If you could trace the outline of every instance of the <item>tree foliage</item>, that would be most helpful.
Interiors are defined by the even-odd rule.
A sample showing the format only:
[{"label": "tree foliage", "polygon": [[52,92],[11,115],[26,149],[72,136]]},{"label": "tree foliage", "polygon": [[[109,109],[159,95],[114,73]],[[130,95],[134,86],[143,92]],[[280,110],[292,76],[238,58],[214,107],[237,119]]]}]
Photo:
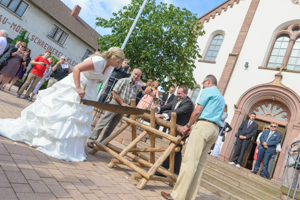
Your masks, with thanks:
[{"label": "tree foliage", "polygon": [[16,39],[15,37],[11,44],[16,44],[17,40],[21,40],[25,42],[27,45],[28,48],[29,38],[27,37],[26,39],[25,36],[27,32],[27,30],[23,30],[21,34],[17,35]]},{"label": "tree foliage", "polygon": [[[193,76],[193,72],[195,68],[194,61],[201,56],[199,53],[200,49],[196,41],[197,36],[205,34],[202,27],[195,14],[193,14],[185,8],[181,9],[171,4],[167,4],[163,3],[157,4],[155,0],[149,0],[124,50],[126,56],[130,61],[131,68],[140,68],[143,72],[143,80],[151,79],[155,79],[159,81],[161,86],[165,89],[174,84],[180,85],[184,84],[193,89],[196,82]],[[97,25],[106,28],[112,28],[112,34],[98,38],[98,44],[101,45],[100,51],[104,51],[114,46],[121,47],[136,17],[144,0],[132,0],[130,4],[116,13],[113,13],[114,18],[108,20],[101,18],[97,18]]]}]

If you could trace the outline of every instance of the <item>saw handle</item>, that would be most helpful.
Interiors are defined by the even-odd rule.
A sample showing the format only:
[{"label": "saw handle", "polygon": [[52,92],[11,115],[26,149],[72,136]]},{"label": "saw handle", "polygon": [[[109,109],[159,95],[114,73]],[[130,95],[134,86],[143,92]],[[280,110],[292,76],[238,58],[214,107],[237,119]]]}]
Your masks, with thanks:
[{"label": "saw handle", "polygon": [[[83,91],[84,90],[85,92],[86,87],[86,83],[84,83]],[[80,100],[80,103],[82,103],[82,97]]]}]

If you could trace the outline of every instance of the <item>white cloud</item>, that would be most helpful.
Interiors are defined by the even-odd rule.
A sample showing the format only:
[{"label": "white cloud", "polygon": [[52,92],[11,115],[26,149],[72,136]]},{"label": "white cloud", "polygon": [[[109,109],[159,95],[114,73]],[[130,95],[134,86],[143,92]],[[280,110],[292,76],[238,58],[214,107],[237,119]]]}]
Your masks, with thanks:
[{"label": "white cloud", "polygon": [[[129,4],[132,0],[60,0],[64,3],[71,9],[73,9],[75,5],[79,5],[82,8],[80,13],[79,16],[85,21],[93,28],[95,28],[96,18],[96,17],[100,17],[108,20],[109,19],[113,17],[112,13],[117,12],[125,6]],[[109,34],[111,33],[111,29],[106,28],[96,27],[96,31],[100,33],[98,34],[104,35]],[[173,3],[174,3],[174,0],[158,0],[157,3],[161,1],[168,4]]]}]

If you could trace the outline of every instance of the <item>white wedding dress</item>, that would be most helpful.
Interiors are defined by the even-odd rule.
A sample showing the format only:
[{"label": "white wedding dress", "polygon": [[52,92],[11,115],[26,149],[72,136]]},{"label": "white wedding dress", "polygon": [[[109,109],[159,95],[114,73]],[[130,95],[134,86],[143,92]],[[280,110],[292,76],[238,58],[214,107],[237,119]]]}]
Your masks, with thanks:
[{"label": "white wedding dress", "polygon": [[[93,107],[80,104],[80,98],[76,90],[73,78],[73,73],[72,73],[46,90],[41,90],[37,96],[36,101],[26,108],[21,113],[21,117],[17,119],[0,119],[0,134],[14,141],[20,141],[35,147],[40,151],[50,156],[68,161],[82,161],[86,160],[85,145],[87,138],[91,133],[91,128]],[[103,75],[102,72],[106,64],[106,60],[99,56],[87,58],[86,60],[92,59],[95,70],[82,72],[80,74],[80,84],[82,88],[86,82],[85,97],[83,98],[90,100],[96,100],[97,96],[97,85],[99,81],[105,81],[108,77],[112,68],[110,65]]]}]

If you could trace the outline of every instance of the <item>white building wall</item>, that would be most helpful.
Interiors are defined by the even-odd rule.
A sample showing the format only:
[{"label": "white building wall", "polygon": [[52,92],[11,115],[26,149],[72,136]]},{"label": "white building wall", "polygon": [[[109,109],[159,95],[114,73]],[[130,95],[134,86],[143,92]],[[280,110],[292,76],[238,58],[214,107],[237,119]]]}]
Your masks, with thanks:
[{"label": "white building wall", "polygon": [[[262,0],[259,4],[243,47],[238,59],[234,70],[224,97],[228,106],[228,123],[232,119],[234,112],[234,106],[242,94],[252,87],[261,84],[272,82],[277,71],[258,69],[259,66],[263,66],[270,48],[275,33],[281,28],[289,24],[300,23],[300,5],[295,5],[289,0]],[[299,79],[300,74],[297,73],[283,72],[282,84],[292,89],[298,94],[300,94],[300,89],[297,83]],[[245,62],[249,62],[249,68],[244,67]],[[237,14],[236,18],[241,18]],[[233,39],[232,44],[236,41]],[[245,0],[249,2],[251,0]]]},{"label": "white building wall", "polygon": [[201,84],[204,79],[208,74],[212,74],[216,76],[217,80],[220,80],[221,75],[229,55],[232,51],[237,37],[239,33],[250,4],[252,2],[249,0],[241,0],[239,4],[234,4],[232,8],[228,7],[226,12],[222,11],[221,15],[215,17],[215,19],[210,19],[209,23],[204,23],[204,29],[206,33],[204,36],[198,37],[197,41],[199,46],[201,50],[200,55],[204,58],[206,51],[208,48],[211,40],[215,35],[219,33],[224,34],[224,39],[219,52],[217,56],[215,64],[195,61],[196,68],[194,72],[194,76],[198,84]]},{"label": "white building wall", "polygon": [[[32,59],[39,55],[44,53],[47,49],[51,47],[52,55],[59,59],[60,56],[65,55],[66,59],[72,69],[77,63],[83,62],[81,60],[85,53],[87,49],[94,51],[95,49],[86,43],[74,34],[67,29],[61,24],[38,7],[31,3],[27,2],[29,5],[22,17],[20,17],[1,5],[0,6],[0,28],[8,31],[10,38],[14,39],[18,35],[25,29],[28,31],[26,36],[30,37],[29,38],[28,48],[32,49],[31,56]],[[57,25],[60,28],[70,35],[62,46],[47,36],[53,24]]]}]

